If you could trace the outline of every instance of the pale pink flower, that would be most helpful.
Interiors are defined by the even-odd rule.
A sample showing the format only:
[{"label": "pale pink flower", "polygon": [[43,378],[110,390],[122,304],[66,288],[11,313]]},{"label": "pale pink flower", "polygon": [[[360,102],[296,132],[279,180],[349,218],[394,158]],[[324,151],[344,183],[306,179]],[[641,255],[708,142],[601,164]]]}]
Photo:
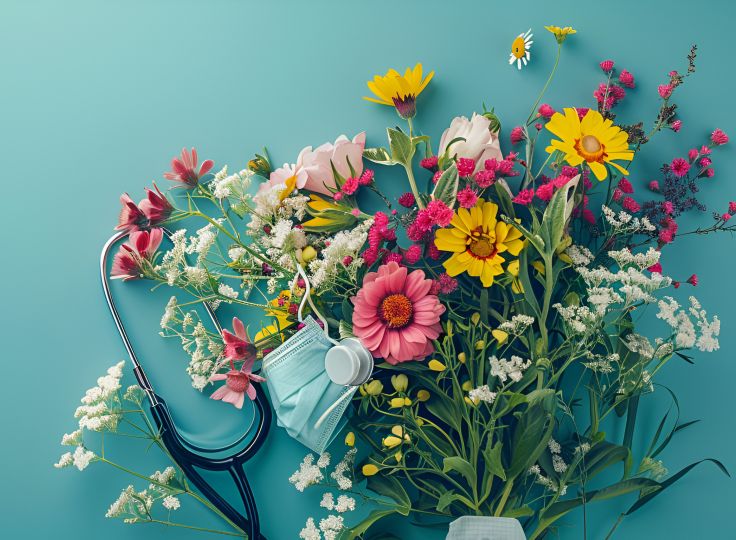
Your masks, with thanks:
[{"label": "pale pink flower", "polygon": [[220,387],[211,394],[210,398],[216,400],[221,400],[225,402],[230,403],[240,410],[244,404],[244,400],[246,393],[251,400],[256,399],[256,391],[251,381],[260,382],[265,382],[264,378],[254,374],[247,370],[237,370],[231,369],[227,374],[218,373],[210,377],[210,382],[216,381],[225,380],[225,384]]},{"label": "pale pink flower", "polygon": [[421,360],[434,351],[432,341],[441,334],[440,316],[446,310],[435,295],[429,294],[433,281],[425,278],[425,273],[421,270],[410,271],[393,261],[379,267],[377,272],[368,272],[363,281],[363,286],[352,299],[355,308],[353,318],[353,332],[376,358],[383,358],[391,364],[414,360]]},{"label": "pale pink flower", "polygon": [[172,171],[164,173],[164,178],[174,181],[182,183],[181,187],[194,188],[198,183],[200,178],[207,174],[214,167],[214,162],[209,159],[205,160],[197,170],[198,162],[197,152],[194,147],[190,151],[183,147],[180,157],[172,159],[171,165]]},{"label": "pale pink flower", "polygon": [[114,258],[111,273],[111,279],[123,279],[124,281],[142,278],[142,273],[143,265],[150,261],[161,243],[163,237],[163,233],[162,229],[156,228],[149,231],[135,231],[130,233],[128,242],[123,244]]},{"label": "pale pink flower", "polygon": [[339,136],[334,143],[325,143],[313,150],[308,146],[303,157],[303,165],[307,176],[306,181],[302,184],[297,183],[297,187],[324,194],[330,194],[328,187],[335,189],[336,186],[332,168],[332,164],[340,176],[346,179],[350,177],[360,178],[363,171],[363,161],[362,157],[366,139],[365,132],[361,132],[351,140],[344,135]]},{"label": "pale pink flower", "polygon": [[439,155],[444,154],[451,142],[455,139],[460,138],[465,139],[453,143],[449,148],[449,157],[455,156],[475,160],[476,170],[481,169],[486,160],[494,158],[499,161],[503,159],[498,134],[490,131],[490,120],[484,116],[474,113],[470,119],[460,116],[453,119],[449,127],[443,132],[439,145]]}]

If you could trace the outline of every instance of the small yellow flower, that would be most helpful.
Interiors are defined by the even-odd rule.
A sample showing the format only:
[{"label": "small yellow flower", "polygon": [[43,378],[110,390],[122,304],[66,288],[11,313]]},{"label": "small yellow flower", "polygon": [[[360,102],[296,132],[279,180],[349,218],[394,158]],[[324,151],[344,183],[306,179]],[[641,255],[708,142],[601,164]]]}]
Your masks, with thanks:
[{"label": "small yellow flower", "polygon": [[365,100],[389,106],[393,106],[402,118],[407,119],[414,117],[416,113],[416,99],[428,84],[434,75],[434,71],[429,72],[423,79],[423,68],[421,63],[417,63],[414,68],[407,68],[403,76],[393,69],[389,69],[385,75],[376,75],[373,80],[367,82],[367,86],[376,97],[364,97]]},{"label": "small yellow flower", "polygon": [[394,457],[397,463],[400,463],[402,459],[403,455],[401,451],[397,451],[394,455]]},{"label": "small yellow flower", "polygon": [[470,397],[466,396],[464,396],[464,400],[466,404],[470,406],[476,406],[479,400],[476,397],[476,400],[472,400]]},{"label": "small yellow flower", "polygon": [[394,425],[391,429],[392,434],[398,437],[402,437],[403,438],[405,442],[410,442],[410,438],[408,434],[405,430],[403,426],[398,425]]},{"label": "small yellow flower", "polygon": [[462,352],[458,354],[458,359],[461,363],[465,364],[467,359],[466,354],[463,352]]},{"label": "small yellow flower", "polygon": [[362,474],[367,477],[372,476],[378,473],[379,470],[377,466],[373,464],[365,464],[362,468]]},{"label": "small yellow flower", "polygon": [[476,350],[482,350],[485,346],[485,341],[483,340],[479,340],[475,342],[474,346]]},{"label": "small yellow flower", "polygon": [[408,384],[408,377],[404,374],[399,374],[391,376],[391,382],[394,389],[398,392],[405,392],[407,388]]},{"label": "small yellow flower", "polygon": [[509,59],[509,64],[512,65],[516,63],[519,70],[522,68],[522,63],[525,67],[530,60],[530,48],[533,43],[532,39],[533,35],[530,28],[528,31],[517,36],[512,43],[510,56]]},{"label": "small yellow flower", "polygon": [[550,25],[545,27],[545,29],[552,33],[555,37],[557,42],[561,44],[567,39],[568,35],[576,34],[578,32],[573,28],[568,26],[564,27]]},{"label": "small yellow flower", "polygon": [[355,443],[355,433],[351,431],[346,435],[345,440],[345,445],[349,447],[353,447]]},{"label": "small yellow flower", "polygon": [[617,126],[613,125],[613,120],[604,118],[598,111],[590,109],[581,120],[576,109],[572,108],[565,108],[563,113],[558,112],[553,115],[545,127],[560,139],[552,139],[546,151],[551,154],[558,151],[564,155],[564,159],[569,165],[576,167],[585,162],[590,168],[598,180],[603,181],[608,175],[606,163],[625,175],[629,172],[615,161],[620,160],[631,162],[635,153],[629,149],[628,134]]},{"label": "small yellow flower", "polygon": [[424,402],[428,401],[430,397],[430,393],[426,389],[422,389],[417,392],[417,394],[416,399],[420,402]]},{"label": "small yellow flower", "polygon": [[422,426],[424,425],[425,421],[421,418],[417,418],[416,420],[416,424],[421,427]]},{"label": "small yellow flower", "polygon": [[474,388],[474,386],[471,381],[467,380],[461,386],[461,387],[464,391],[468,392]]},{"label": "small yellow flower", "polygon": [[412,403],[410,399],[405,397],[398,397],[390,399],[390,408],[400,408],[404,407],[411,406]]},{"label": "small yellow flower", "polygon": [[504,331],[497,329],[491,331],[491,333],[496,340],[501,345],[507,341],[508,337],[508,333]]},{"label": "small yellow flower", "polygon": [[380,395],[383,391],[384,387],[381,381],[375,379],[361,386],[365,388],[365,392],[369,395],[376,396]]},{"label": "small yellow flower", "polygon": [[535,260],[537,261],[532,262],[532,266],[542,275],[546,274],[545,273],[545,266],[543,262],[539,260]]},{"label": "small yellow flower", "polygon": [[473,325],[478,325],[478,324],[480,321],[480,313],[476,312],[474,312],[471,316],[471,321]]},{"label": "small yellow flower", "polygon": [[438,360],[434,359],[432,359],[428,364],[429,369],[433,371],[440,372],[444,371],[446,368],[445,364],[444,364]]}]

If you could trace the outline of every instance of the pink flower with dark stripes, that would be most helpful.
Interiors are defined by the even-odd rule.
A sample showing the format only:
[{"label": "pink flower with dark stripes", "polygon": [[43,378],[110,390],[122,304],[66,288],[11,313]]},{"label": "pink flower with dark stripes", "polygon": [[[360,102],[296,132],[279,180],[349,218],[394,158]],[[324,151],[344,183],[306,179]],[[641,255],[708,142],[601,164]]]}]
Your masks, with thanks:
[{"label": "pink flower with dark stripes", "polygon": [[184,184],[181,187],[191,188],[196,187],[200,179],[210,171],[214,167],[214,162],[209,159],[205,160],[198,169],[198,158],[196,149],[192,147],[191,151],[183,147],[180,157],[173,158],[171,164],[171,171],[164,173],[164,178]]},{"label": "pink flower with dark stripes", "polygon": [[163,233],[162,229],[156,228],[149,231],[137,231],[130,233],[128,242],[123,244],[114,258],[111,273],[111,279],[122,279],[125,281],[143,278],[146,265],[152,265],[153,258],[163,238]]}]

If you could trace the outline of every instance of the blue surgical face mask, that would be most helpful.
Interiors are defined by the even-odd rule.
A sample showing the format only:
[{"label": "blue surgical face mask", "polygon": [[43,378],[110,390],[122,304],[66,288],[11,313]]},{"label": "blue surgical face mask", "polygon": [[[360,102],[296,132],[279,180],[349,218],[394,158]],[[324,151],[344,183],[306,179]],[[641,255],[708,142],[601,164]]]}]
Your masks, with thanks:
[{"label": "blue surgical face mask", "polygon": [[[370,377],[373,365],[371,354],[353,337],[338,342],[330,337],[313,318],[309,317],[304,322],[305,326],[264,358],[262,368],[277,418],[278,425],[286,429],[288,434],[315,452],[322,454],[345,424],[344,414],[356,389]],[[301,322],[304,303],[309,300],[313,312],[322,319],[309,297],[309,286],[306,275],[302,274],[308,286],[297,316]]]}]

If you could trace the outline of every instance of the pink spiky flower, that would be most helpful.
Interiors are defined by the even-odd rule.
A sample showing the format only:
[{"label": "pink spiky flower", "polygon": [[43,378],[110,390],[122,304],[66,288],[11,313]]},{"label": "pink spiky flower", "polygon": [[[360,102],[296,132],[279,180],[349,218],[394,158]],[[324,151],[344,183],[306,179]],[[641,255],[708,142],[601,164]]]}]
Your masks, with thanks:
[{"label": "pink spiky flower", "polygon": [[180,157],[172,159],[171,165],[172,171],[164,173],[164,178],[184,184],[180,187],[192,188],[197,186],[199,179],[208,173],[214,167],[214,162],[209,159],[205,160],[197,171],[198,161],[197,151],[194,147],[190,151],[183,147]]},{"label": "pink spiky flower", "polygon": [[130,232],[136,231],[144,227],[148,221],[147,217],[139,207],[130,197],[127,193],[123,193],[120,198],[120,200],[122,207],[119,217],[118,224],[115,228],[115,230],[122,230]]},{"label": "pink spiky flower", "polygon": [[153,186],[154,189],[146,188],[147,198],[143,200],[139,203],[138,207],[148,220],[148,226],[155,226],[167,220],[174,208],[165,196],[154,183]]}]

